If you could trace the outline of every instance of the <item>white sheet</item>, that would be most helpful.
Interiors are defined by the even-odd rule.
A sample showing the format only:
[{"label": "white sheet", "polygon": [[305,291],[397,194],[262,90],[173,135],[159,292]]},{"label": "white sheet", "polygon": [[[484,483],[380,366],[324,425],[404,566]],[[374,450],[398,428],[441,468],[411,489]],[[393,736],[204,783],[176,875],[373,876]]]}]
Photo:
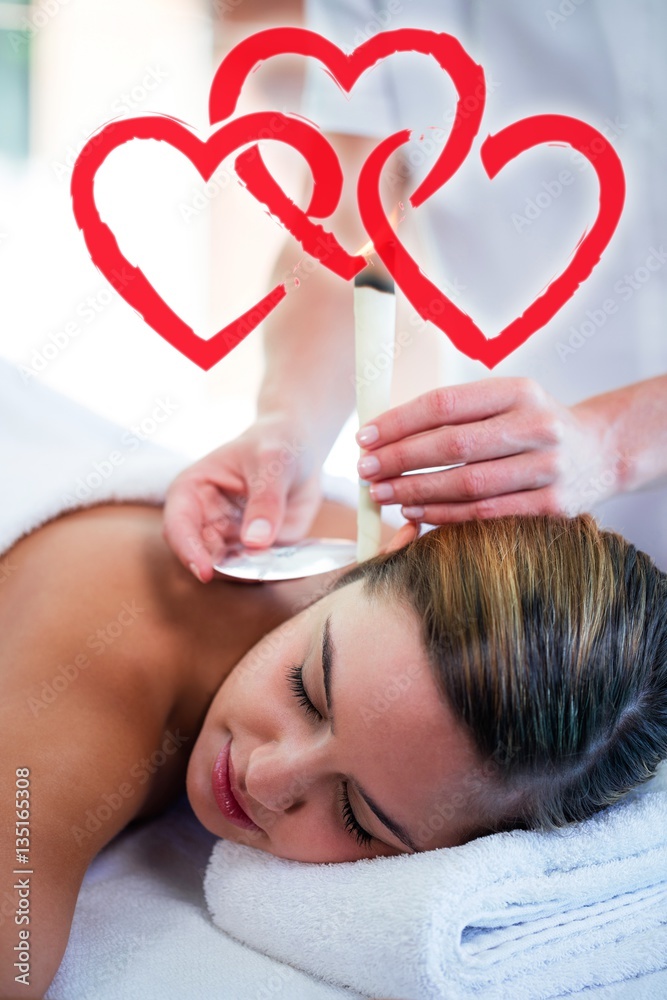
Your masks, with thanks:
[{"label": "white sheet", "polygon": [[363,1000],[359,993],[331,986],[241,944],[217,928],[208,914],[203,893],[203,875],[215,838],[200,825],[184,797],[160,818],[121,835],[96,858],[86,876],[78,901],[68,948],[58,973],[46,995],[46,1000],[294,1000],[300,998],[311,1000]]}]

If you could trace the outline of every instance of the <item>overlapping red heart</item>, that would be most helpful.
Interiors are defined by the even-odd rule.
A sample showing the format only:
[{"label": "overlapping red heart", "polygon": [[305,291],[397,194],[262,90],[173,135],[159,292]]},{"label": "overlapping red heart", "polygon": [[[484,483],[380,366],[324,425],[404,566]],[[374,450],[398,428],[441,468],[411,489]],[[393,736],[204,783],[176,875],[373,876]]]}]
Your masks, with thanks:
[{"label": "overlapping red heart", "polygon": [[[71,185],[74,214],[94,263],[151,327],[179,351],[206,371],[225,356],[278,305],[286,293],[285,285],[277,285],[260,302],[205,341],[170,309],[141,271],[127,261],[110,229],[101,219],[94,200],[94,175],[111,151],[134,138],[164,140],[187,156],[207,182],[222,159],[250,143],[235,159],[235,169],[251,194],[269,209],[309,254],[347,281],[366,265],[365,258],[348,255],[334,235],[312,220],[330,217],[340,200],[343,178],[337,155],[318,129],[299,118],[264,111],[228,121],[203,143],[182,122],[167,116],[146,116],[109,123],[84,146],[75,163]],[[599,207],[595,222],[580,240],[567,267],[526,310],[495,337],[487,339],[473,320],[432,284],[401,243],[384,210],[379,193],[381,174],[391,154],[411,138],[409,130],[402,130],[380,142],[366,160],[359,177],[357,193],[361,220],[376,250],[400,288],[421,316],[437,325],[462,352],[492,368],[550,320],[590,274],[612,236],[621,215],[625,193],[624,172],[615,150],[602,134],[577,118],[550,114],[525,118],[484,139],[480,152],[483,165],[490,179],[519,154],[541,143],[569,144],[590,161],[599,179]],[[430,172],[409,199],[413,208],[423,204],[454,175],[468,155],[483,118],[485,90],[484,75],[454,36],[417,29],[403,29],[377,34],[348,55],[322,36],[301,28],[275,28],[255,33],[235,47],[219,66],[210,89],[209,116],[213,126],[232,116],[246,78],[259,63],[278,54],[289,53],[317,58],[347,93],[364,72],[379,61],[402,50],[433,56],[452,80],[457,92],[457,109],[450,135]],[[290,144],[306,159],[313,177],[313,195],[305,211],[292,203],[269,173],[256,143],[265,138]]]}]

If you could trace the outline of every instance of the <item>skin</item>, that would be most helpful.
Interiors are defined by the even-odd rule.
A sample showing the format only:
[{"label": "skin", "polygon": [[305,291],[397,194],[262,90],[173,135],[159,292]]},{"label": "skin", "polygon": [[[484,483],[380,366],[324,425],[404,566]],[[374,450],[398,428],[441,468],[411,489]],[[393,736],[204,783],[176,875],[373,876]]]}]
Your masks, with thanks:
[{"label": "skin", "polygon": [[[406,849],[395,841],[363,851],[343,829],[333,807],[333,772],[352,773],[395,819],[408,823],[411,809],[428,810],[438,790],[429,786],[439,763],[452,788],[466,757],[428,675],[422,670],[406,693],[406,713],[398,713],[394,704],[368,728],[359,724],[359,708],[410,661],[421,667],[415,624],[391,609],[372,609],[381,625],[370,627],[368,611],[347,587],[319,604],[313,602],[338,573],[258,587],[225,581],[204,587],[181,565],[161,535],[162,508],[136,504],[103,505],[63,515],[20,540],[4,557],[0,609],[2,697],[0,703],[1,813],[8,825],[0,844],[0,997],[41,997],[54,976],[65,950],[81,881],[92,859],[128,824],[157,815],[182,792],[187,777],[197,815],[214,831],[241,838],[239,828],[221,829],[222,817],[212,814],[205,757],[218,754],[226,726],[234,737],[234,760],[266,832],[256,846],[284,856],[309,860],[341,860]],[[333,693],[340,716],[335,739],[308,718],[285,683],[285,666],[313,645],[315,627],[326,607],[333,613],[339,655]],[[30,769],[30,986],[16,986],[12,964],[17,943],[14,834],[16,769]],[[323,535],[355,537],[356,513],[337,504],[323,504],[313,528]],[[288,642],[274,645],[262,671],[234,674],[268,632],[275,637],[296,613]],[[277,781],[283,791],[299,770],[313,781],[293,803],[281,806],[272,788]],[[426,766],[418,759],[423,727],[443,744]],[[377,655],[388,629],[393,629],[391,659]],[[407,524],[392,541],[405,545],[415,530]],[[390,765],[396,769],[395,782],[385,783]],[[213,702],[201,744],[196,741]],[[413,785],[407,780],[410,767],[418,776]],[[314,651],[309,669],[316,685]]]}]

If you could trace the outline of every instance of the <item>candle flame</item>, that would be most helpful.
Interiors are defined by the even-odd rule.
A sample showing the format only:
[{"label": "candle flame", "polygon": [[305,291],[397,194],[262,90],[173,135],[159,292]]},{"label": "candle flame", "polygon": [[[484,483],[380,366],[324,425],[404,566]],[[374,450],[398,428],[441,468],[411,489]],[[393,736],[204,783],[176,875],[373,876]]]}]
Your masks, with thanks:
[{"label": "candle flame", "polygon": [[375,252],[374,243],[370,240],[361,247],[355,251],[354,256],[363,256],[367,258],[367,261]]},{"label": "candle flame", "polygon": [[[367,265],[374,263],[371,258],[376,254],[376,251],[372,240],[369,240],[354,252],[354,256],[364,256],[366,259]],[[389,217],[390,224],[393,228],[398,224],[399,220],[399,208],[397,205],[392,211]],[[401,203],[401,208],[403,207]]]}]

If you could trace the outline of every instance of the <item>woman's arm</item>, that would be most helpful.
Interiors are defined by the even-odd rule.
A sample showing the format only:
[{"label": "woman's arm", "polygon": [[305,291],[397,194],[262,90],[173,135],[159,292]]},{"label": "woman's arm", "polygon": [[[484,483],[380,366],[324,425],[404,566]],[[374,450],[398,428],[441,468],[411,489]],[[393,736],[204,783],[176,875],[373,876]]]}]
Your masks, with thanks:
[{"label": "woman's arm", "polygon": [[606,458],[606,467],[618,470],[617,485],[613,492],[629,492],[661,486],[667,483],[667,375],[662,375],[590,398],[571,408],[574,414],[579,414],[598,424]]}]

